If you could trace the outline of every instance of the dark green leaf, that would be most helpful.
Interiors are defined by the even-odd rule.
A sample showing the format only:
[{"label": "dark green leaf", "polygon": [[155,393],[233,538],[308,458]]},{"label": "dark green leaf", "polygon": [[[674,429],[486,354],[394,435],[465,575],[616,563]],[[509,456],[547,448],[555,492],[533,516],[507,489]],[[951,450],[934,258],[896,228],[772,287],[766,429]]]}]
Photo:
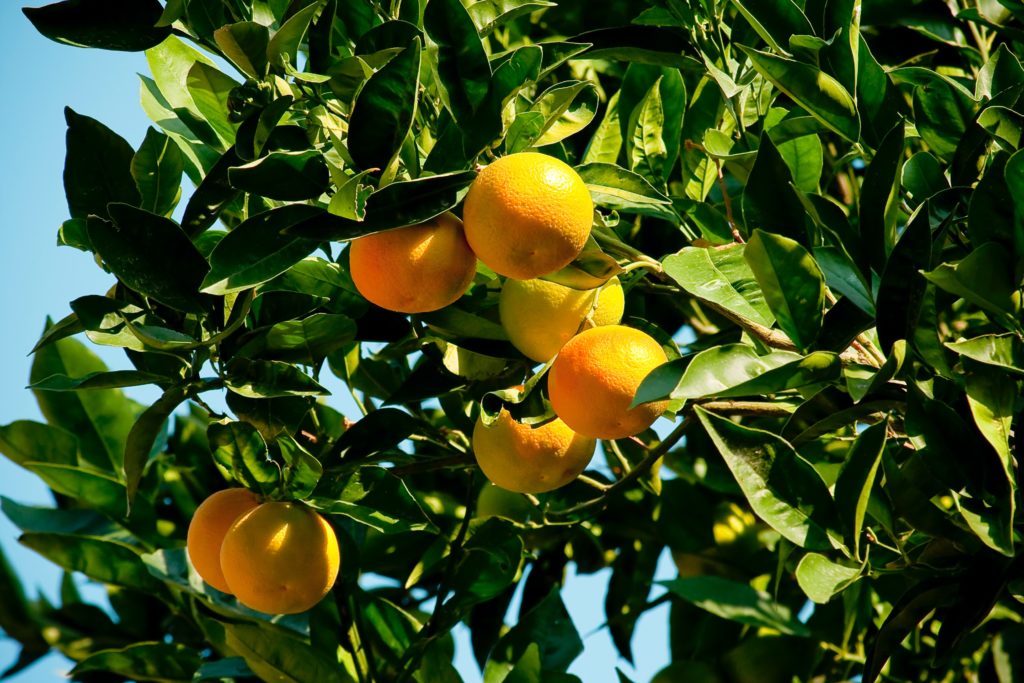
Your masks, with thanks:
[{"label": "dark green leaf", "polygon": [[242,355],[268,360],[277,360],[295,363],[316,364],[333,351],[355,339],[357,329],[355,322],[346,315],[338,314],[317,313],[305,318],[278,323],[265,330],[259,331],[237,352]]},{"label": "dark green leaf", "polygon": [[23,465],[28,462],[39,462],[72,466],[78,463],[78,439],[72,434],[59,427],[26,420],[20,420],[0,427],[0,452],[16,464]]},{"label": "dark green leaf", "polygon": [[113,222],[91,217],[88,226],[90,239],[97,253],[119,280],[132,290],[179,310],[187,312],[204,313],[210,308],[210,301],[199,293],[199,286],[209,269],[207,262],[179,226],[171,220],[124,204],[112,204],[109,208]]},{"label": "dark green leaf", "polygon": [[744,17],[748,20],[759,36],[777,52],[786,53],[792,36],[801,35],[810,35],[814,33],[810,23],[798,4],[792,0],[773,0],[769,2],[759,2],[747,0],[733,0],[733,3]]},{"label": "dark green leaf", "polygon": [[348,460],[357,459],[396,447],[412,434],[417,433],[421,428],[420,422],[404,411],[393,408],[382,408],[366,415],[349,427],[339,439],[335,447],[342,457]]},{"label": "dark green leaf", "polygon": [[967,257],[956,263],[944,263],[932,271],[923,273],[924,277],[942,289],[966,300],[995,315],[997,321],[1011,329],[1020,329],[1020,324],[1014,319],[1020,307],[1020,298],[1014,283],[1012,262],[1006,250],[995,243],[989,242],[975,249]]},{"label": "dark green leaf", "polygon": [[910,219],[886,263],[878,289],[878,307],[876,323],[882,350],[888,353],[899,339],[911,339],[917,326],[927,282],[920,273],[930,266],[932,255],[932,243],[928,203],[925,203]]},{"label": "dark green leaf", "polygon": [[871,267],[878,273],[882,273],[896,240],[896,223],[899,211],[899,183],[904,155],[904,125],[901,121],[886,135],[865,174],[860,203],[860,233],[865,245]]},{"label": "dark green leaf", "polygon": [[285,465],[282,472],[283,482],[283,487],[290,497],[297,500],[301,500],[307,497],[312,493],[323,473],[322,465],[318,460],[291,437],[287,435],[281,435],[277,441]]},{"label": "dark green leaf", "polygon": [[684,32],[666,27],[629,25],[595,29],[569,38],[570,44],[590,44],[586,50],[574,56],[575,59],[601,59],[620,60],[637,63],[686,68],[698,67],[694,58],[683,55],[694,51]]},{"label": "dark green leaf", "polygon": [[69,377],[61,374],[53,375],[32,383],[28,388],[35,390],[54,391],[80,391],[138,386],[165,381],[164,377],[145,372],[130,370],[117,371],[95,372],[81,377]]},{"label": "dark green leaf", "polygon": [[348,150],[356,164],[363,169],[386,169],[401,147],[402,143],[409,131],[415,114],[419,84],[421,42],[417,36],[406,48],[372,76],[358,93],[349,121]]},{"label": "dark green leaf", "polygon": [[139,642],[121,649],[105,649],[94,652],[75,666],[68,675],[75,676],[82,675],[92,672],[108,672],[139,681],[191,681],[193,675],[199,667],[201,660],[199,651],[180,644],[171,644],[152,642]]},{"label": "dark green leaf", "polygon": [[714,415],[697,406],[696,413],[746,496],[754,512],[783,536],[798,546],[813,550],[831,550],[833,543],[830,538],[831,530],[837,528],[835,504],[830,493],[813,466],[801,457],[785,440],[771,433],[738,425],[725,418]]},{"label": "dark green leaf", "polygon": [[485,51],[471,17],[459,0],[433,0],[427,6],[423,16],[423,24],[430,37],[437,46],[437,72],[444,89],[446,104],[457,122],[468,125],[477,109],[487,96],[491,77],[491,68]]},{"label": "dark green leaf", "polygon": [[329,186],[329,171],[322,154],[314,149],[304,151],[277,151],[244,165],[230,168],[227,173],[229,184],[236,189],[274,199],[286,201],[293,201],[318,198]]},{"label": "dark green leaf", "polygon": [[276,361],[263,361],[235,358],[229,364],[227,370],[227,387],[233,392],[248,398],[267,398],[291,396],[329,395],[328,391],[298,368],[290,364]]},{"label": "dark green leaf", "polygon": [[464,606],[492,598],[506,589],[515,579],[519,572],[522,561],[523,543],[511,522],[494,516],[472,528],[472,535],[462,548],[462,555],[451,576],[450,584],[455,593],[451,599],[455,605]]},{"label": "dark green leaf", "polygon": [[774,315],[783,331],[787,333],[798,347],[806,350],[814,342],[821,328],[824,299],[824,276],[811,255],[799,243],[784,237],[756,229],[744,250],[744,257],[754,274]]},{"label": "dark green leaf", "polygon": [[478,29],[481,36],[486,36],[493,32],[497,27],[509,22],[522,15],[549,7],[555,7],[556,3],[545,0],[482,0],[470,4],[467,9]]},{"label": "dark green leaf", "polygon": [[127,437],[123,468],[129,513],[138,488],[154,450],[154,446],[172,413],[186,397],[187,389],[180,387],[173,387],[166,390],[161,397],[141,414]]},{"label": "dark green leaf", "polygon": [[773,324],[775,319],[753,274],[743,257],[744,249],[739,245],[730,248],[712,249],[688,247],[664,259],[665,272],[689,293],[723,308],[743,318],[767,327]]},{"label": "dark green leaf", "polygon": [[164,595],[163,585],[150,575],[136,550],[122,543],[93,538],[51,533],[26,533],[19,538],[19,542],[37,552],[49,560],[69,571],[77,571],[94,580],[135,589],[152,594]]},{"label": "dark green leaf", "polygon": [[156,26],[163,12],[161,5],[155,0],[65,0],[38,8],[23,8],[23,12],[41,34],[52,40],[73,46],[125,51],[141,51],[157,45],[171,33],[170,26]]},{"label": "dark green leaf", "polygon": [[184,160],[179,148],[170,138],[150,127],[141,146],[133,157],[131,164],[131,172],[141,195],[141,208],[157,215],[165,216],[173,210],[181,194],[181,179],[184,167]]},{"label": "dark green leaf", "polygon": [[842,593],[860,577],[862,569],[858,567],[850,567],[834,562],[822,555],[815,553],[809,553],[802,558],[795,571],[797,581],[804,593],[814,602],[820,604],[826,604],[837,594]]},{"label": "dark green leaf", "polygon": [[213,454],[214,461],[225,476],[230,476],[250,490],[258,491],[264,495],[271,495],[279,488],[282,474],[280,466],[270,458],[265,441],[256,428],[246,422],[231,421],[212,422],[208,428],[207,434]]},{"label": "dark green leaf", "polygon": [[758,229],[776,233],[801,242],[806,242],[806,232],[804,228],[805,209],[792,188],[793,178],[785,161],[769,135],[765,134],[762,138],[753,167],[750,172],[741,202],[743,218],[748,234]]},{"label": "dark green leaf", "polygon": [[916,128],[933,153],[941,159],[946,160],[951,159],[968,126],[974,119],[975,105],[970,96],[947,81],[935,75],[914,89],[913,102]]},{"label": "dark green leaf", "polygon": [[578,166],[576,170],[587,185],[595,204],[619,211],[653,216],[677,222],[678,218],[672,209],[670,200],[653,186],[643,176],[611,163],[593,162]]},{"label": "dark green leaf", "polygon": [[305,683],[312,680],[321,683],[355,683],[353,679],[334,657],[327,657],[281,627],[273,628],[268,624],[217,622],[210,621],[203,625],[215,624],[224,634],[223,640],[229,650],[242,656],[252,671],[261,679],[284,683]]},{"label": "dark green leaf", "polygon": [[845,530],[846,546],[851,549],[855,558],[861,558],[860,543],[861,532],[870,497],[886,442],[887,421],[882,421],[870,427],[860,434],[848,453],[835,485],[835,497],[837,510]]},{"label": "dark green leaf", "polygon": [[283,234],[284,230],[297,226],[325,215],[323,210],[312,206],[297,204],[277,208],[254,216],[243,222],[221,240],[210,255],[211,270],[201,285],[203,291],[219,295],[243,290],[269,280],[281,274],[310,254],[318,245],[314,242],[297,235]]},{"label": "dark green leaf", "polygon": [[660,582],[671,594],[721,618],[760,628],[766,628],[790,635],[809,636],[810,632],[806,626],[793,618],[788,608],[776,602],[766,593],[759,591],[744,583],[713,576],[701,576]]},{"label": "dark green leaf", "polygon": [[583,643],[562,600],[556,587],[520,619],[518,623],[501,638],[492,650],[483,674],[487,680],[496,680],[503,673],[511,670],[531,646],[536,647],[540,665],[544,671],[565,672],[584,650]]},{"label": "dark green leaf", "polygon": [[64,186],[70,213],[73,218],[85,219],[90,215],[108,217],[107,205],[112,202],[121,202],[132,205],[140,204],[140,195],[131,171],[134,150],[124,139],[96,120],[76,113],[69,107],[65,107],[65,116],[68,128],[66,138],[67,151],[64,168]]},{"label": "dark green leaf", "polygon": [[323,490],[327,497],[311,499],[310,503],[325,513],[341,515],[374,529],[389,533],[436,529],[404,481],[383,468],[371,466],[362,466],[353,474],[338,481],[322,482],[317,493]]},{"label": "dark green leaf", "polygon": [[918,628],[919,623],[932,612],[935,608],[952,603],[956,598],[957,592],[954,585],[947,580],[931,579],[919,583],[903,594],[895,604],[870,646],[863,676],[864,683],[874,683],[886,663],[905,638]]},{"label": "dark green leaf", "polygon": [[810,65],[740,45],[740,49],[748,56],[757,71],[788,96],[803,107],[826,127],[850,141],[857,141],[860,136],[860,120],[855,103],[849,92],[833,77]]}]

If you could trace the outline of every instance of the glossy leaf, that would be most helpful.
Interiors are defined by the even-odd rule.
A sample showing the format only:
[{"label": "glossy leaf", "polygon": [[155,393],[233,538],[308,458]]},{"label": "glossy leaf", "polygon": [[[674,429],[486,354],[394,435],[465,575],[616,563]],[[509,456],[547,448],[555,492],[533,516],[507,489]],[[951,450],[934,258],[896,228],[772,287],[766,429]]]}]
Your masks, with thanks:
[{"label": "glossy leaf", "polygon": [[862,569],[858,567],[850,567],[833,562],[826,557],[816,553],[809,553],[803,557],[797,566],[795,574],[798,583],[808,597],[814,602],[820,604],[826,604],[836,595],[842,592],[860,577]]},{"label": "glossy leaf", "polygon": [[674,217],[668,198],[654,187],[642,176],[610,163],[593,162],[579,166],[576,170],[587,185],[596,204],[620,211],[662,217]]},{"label": "glossy leaf", "polygon": [[437,72],[444,89],[445,103],[458,123],[468,123],[487,95],[491,76],[491,67],[482,43],[469,13],[458,0],[435,0],[428,4],[423,16],[423,24],[430,37],[438,47]]},{"label": "glossy leaf", "polygon": [[131,172],[141,195],[140,208],[157,215],[166,216],[175,206],[181,194],[181,180],[184,167],[184,160],[178,146],[168,137],[149,127],[140,149],[134,155],[131,164]]},{"label": "glossy leaf", "polygon": [[823,315],[824,293],[824,276],[811,255],[795,241],[781,236],[756,230],[744,250],[744,256],[764,294],[766,300],[780,326],[800,348],[806,349],[813,343],[820,330]]},{"label": "glossy leaf", "polygon": [[285,396],[325,395],[331,393],[295,366],[279,361],[261,361],[236,358],[229,364],[228,371],[229,378],[225,385],[232,391],[246,398],[271,398]]},{"label": "glossy leaf", "polygon": [[737,246],[725,249],[709,249],[688,247],[664,260],[665,271],[686,291],[759,325],[770,326],[775,319],[751,269],[743,258],[743,247]]},{"label": "glossy leaf", "polygon": [[729,467],[755,513],[787,539],[806,549],[831,549],[830,530],[836,528],[835,505],[830,494],[814,468],[783,439],[771,433],[738,425],[697,407],[696,414]]},{"label": "glossy leaf", "polygon": [[801,636],[811,635],[807,627],[794,619],[786,607],[772,600],[768,594],[757,590],[748,585],[716,576],[701,576],[660,582],[671,594],[719,617],[751,626],[770,629],[790,635]]},{"label": "glossy leaf", "polygon": [[556,588],[540,601],[511,629],[501,638],[492,650],[483,675],[489,680],[499,680],[502,672],[511,670],[515,664],[521,660],[531,646],[536,647],[540,665],[546,671],[566,671],[572,663],[583,651],[583,643]]},{"label": "glossy leaf", "polygon": [[236,189],[274,199],[292,201],[317,198],[328,189],[329,181],[329,172],[322,155],[314,150],[290,152],[274,152],[247,164],[228,169],[227,175],[229,184]]},{"label": "glossy leaf", "polygon": [[785,53],[789,47],[790,37],[796,35],[809,35],[814,33],[810,23],[798,4],[790,0],[774,0],[768,3],[751,2],[747,0],[733,0],[733,3],[765,42],[769,44],[775,51]]},{"label": "glossy leaf", "polygon": [[750,172],[741,203],[743,219],[749,233],[759,229],[779,234],[800,242],[806,242],[804,224],[805,209],[792,189],[793,179],[788,166],[769,135],[763,135],[753,167]]},{"label": "glossy leaf", "polygon": [[835,497],[837,509],[844,526],[846,546],[851,549],[855,558],[861,558],[861,534],[872,491],[886,444],[887,421],[882,421],[868,428],[861,433],[848,453],[835,485]]},{"label": "glossy leaf", "polygon": [[171,644],[152,642],[141,642],[119,649],[106,649],[95,652],[77,664],[69,675],[82,675],[91,672],[112,672],[136,680],[144,681],[191,680],[192,676],[199,667],[201,659],[198,651],[180,644]]},{"label": "glossy leaf", "polygon": [[348,150],[358,166],[364,169],[386,169],[399,150],[409,130],[415,115],[419,80],[421,47],[419,39],[415,38],[406,49],[397,55],[366,82],[356,99],[349,122]]},{"label": "glossy leaf", "polygon": [[141,51],[157,45],[171,33],[170,26],[156,26],[164,10],[156,0],[64,0],[37,8],[23,8],[23,12],[41,34],[52,40],[72,46],[127,51]]},{"label": "glossy leaf", "polygon": [[126,141],[101,123],[89,117],[80,115],[67,106],[64,111],[68,127],[66,137],[67,150],[64,168],[64,184],[70,215],[75,218],[86,219],[90,214],[106,218],[108,203],[119,202],[137,206],[140,202],[140,196],[130,169],[135,152]]},{"label": "glossy leaf", "polygon": [[21,535],[19,542],[67,570],[80,572],[91,579],[159,595],[163,595],[163,585],[150,575],[137,552],[125,544],[101,539],[50,533],[29,533]]},{"label": "glossy leaf", "polygon": [[247,422],[234,421],[211,422],[207,432],[214,460],[225,476],[230,476],[250,490],[258,491],[265,495],[270,495],[279,487],[282,474],[280,466],[271,459],[265,442],[257,430]]}]

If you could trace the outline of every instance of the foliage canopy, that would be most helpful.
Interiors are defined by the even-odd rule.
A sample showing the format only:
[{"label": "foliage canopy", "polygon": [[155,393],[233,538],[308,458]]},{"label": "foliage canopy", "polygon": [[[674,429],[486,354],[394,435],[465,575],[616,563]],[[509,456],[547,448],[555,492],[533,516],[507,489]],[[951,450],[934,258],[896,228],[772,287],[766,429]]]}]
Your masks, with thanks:
[{"label": "foliage canopy", "polygon": [[[4,498],[3,511],[24,532],[19,541],[65,569],[107,585],[113,612],[83,602],[67,579],[58,605],[26,599],[15,571],[0,561],[0,627],[24,647],[16,671],[55,647],[75,661],[76,679],[354,681],[456,681],[449,631],[465,621],[486,681],[578,681],[566,671],[584,648],[558,592],[570,561],[583,574],[611,567],[606,623],[620,655],[629,660],[635,620],[649,607],[656,561],[667,547],[681,572],[668,583],[672,663],[658,680],[726,683],[860,680],[1022,680],[1024,575],[1017,501],[1024,339],[1020,302],[1024,267],[1024,5],[1014,0],[657,0],[604,3],[534,0],[68,0],[24,13],[45,36],[78,47],[146,51],[152,74],[141,77],[142,106],[154,123],[138,150],[93,118],[68,109],[65,183],[69,212],[58,242],[90,253],[117,281],[106,293],[83,294],[37,343],[30,382],[47,422],[18,421],[0,428],[0,451],[52,488],[56,505],[37,509]],[[503,407],[530,424],[550,417],[544,370],[515,350],[498,320],[498,279],[481,264],[470,292],[442,311],[408,317],[376,308],[359,295],[348,273],[346,241],[457,211],[481,164],[526,149],[553,155],[577,168],[597,206],[591,240],[576,262],[549,278],[582,290],[618,276],[626,293],[626,323],[656,336],[672,359],[645,379],[635,403],[669,399],[675,428],[602,445],[603,466],[563,489],[516,502],[508,518],[473,514],[483,483],[467,440],[479,414],[491,420]],[[230,482],[270,497],[303,500],[328,518],[342,541],[342,572],[332,594],[307,614],[271,620],[205,585],[189,566],[182,546],[197,503]],[[366,414],[341,415],[322,384],[329,373],[350,387]],[[124,349],[128,369],[109,370],[81,339]],[[143,406],[121,391],[141,384],[160,387],[160,400]],[[360,587],[367,573],[391,579],[384,588]],[[504,614],[522,582],[519,616]],[[182,203],[184,178],[196,188]]]}]

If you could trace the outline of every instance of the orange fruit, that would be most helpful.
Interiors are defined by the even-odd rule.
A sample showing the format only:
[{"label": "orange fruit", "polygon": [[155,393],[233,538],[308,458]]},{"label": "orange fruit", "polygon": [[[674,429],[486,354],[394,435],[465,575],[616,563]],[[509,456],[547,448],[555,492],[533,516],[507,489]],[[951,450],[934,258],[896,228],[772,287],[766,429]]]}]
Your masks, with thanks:
[{"label": "orange fruit", "polygon": [[219,491],[206,498],[195,511],[187,532],[187,552],[193,566],[206,583],[225,593],[230,592],[220,564],[221,545],[228,530],[239,517],[257,507],[261,503],[255,494],[244,488],[232,488]]},{"label": "orange fruit", "polygon": [[560,348],[585,324],[595,326],[617,324],[621,319],[624,309],[624,296],[620,281],[616,276],[599,288],[591,290],[576,290],[556,283],[538,279],[526,280],[506,279],[499,297],[499,313],[502,324],[512,344],[527,357],[538,362],[546,362],[556,355]]},{"label": "orange fruit", "polygon": [[329,592],[337,577],[340,564],[339,545],[334,531],[322,516],[304,505],[291,502],[268,502],[250,511],[238,519],[226,533],[220,554],[220,564],[231,591],[244,606],[269,614],[291,614],[305,611],[313,607]]},{"label": "orange fruit", "polygon": [[472,435],[473,449],[480,468],[490,481],[503,489],[519,493],[541,493],[561,487],[575,479],[588,466],[596,447],[596,441],[574,433],[560,418],[536,427],[516,422],[507,410],[502,409],[496,421],[487,427],[479,417]]},{"label": "orange fruit", "polygon": [[469,288],[476,271],[476,257],[467,244],[461,221],[451,213],[445,213],[425,223],[381,232],[354,239],[349,248],[350,270],[356,288],[366,299],[383,308],[400,313],[423,313],[440,309],[456,301]]},{"label": "orange fruit", "polygon": [[539,153],[525,152],[505,156],[485,167],[474,181],[466,197],[463,212],[467,241],[479,259],[496,273],[518,279],[530,279],[551,273],[568,265],[582,250],[590,233],[593,216],[593,203],[588,189],[576,171],[559,159]]},{"label": "orange fruit", "polygon": [[619,325],[609,325],[586,330],[568,341],[557,355],[548,375],[549,398],[554,412],[572,429],[589,438],[616,439],[634,435],[649,427],[666,409],[667,402],[657,402],[630,408],[637,389],[648,373],[668,360],[665,352],[656,340],[642,331]]}]

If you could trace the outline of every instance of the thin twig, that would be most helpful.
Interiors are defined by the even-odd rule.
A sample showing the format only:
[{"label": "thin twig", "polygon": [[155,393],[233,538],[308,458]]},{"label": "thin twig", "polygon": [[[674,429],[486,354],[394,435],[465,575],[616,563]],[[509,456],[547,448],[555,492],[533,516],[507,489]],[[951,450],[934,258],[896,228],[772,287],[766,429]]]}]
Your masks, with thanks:
[{"label": "thin twig", "polygon": [[738,416],[777,417],[788,417],[793,413],[788,405],[768,402],[728,400],[710,400],[705,402],[699,402],[700,407],[710,412]]},{"label": "thin twig", "polygon": [[692,421],[692,415],[688,414],[658,445],[650,449],[644,459],[631,470],[607,489],[601,496],[565,509],[552,511],[546,516],[559,517],[569,516],[603,506],[617,493],[644,474],[679,441]]},{"label": "thin twig", "polygon": [[728,192],[724,176],[723,168],[720,159],[713,155],[701,144],[688,139],[684,143],[687,151],[698,150],[702,152],[710,158],[715,165],[717,170],[717,183],[722,194],[727,221],[730,227],[734,240],[738,243],[745,243],[737,227],[734,217],[731,198]]}]

